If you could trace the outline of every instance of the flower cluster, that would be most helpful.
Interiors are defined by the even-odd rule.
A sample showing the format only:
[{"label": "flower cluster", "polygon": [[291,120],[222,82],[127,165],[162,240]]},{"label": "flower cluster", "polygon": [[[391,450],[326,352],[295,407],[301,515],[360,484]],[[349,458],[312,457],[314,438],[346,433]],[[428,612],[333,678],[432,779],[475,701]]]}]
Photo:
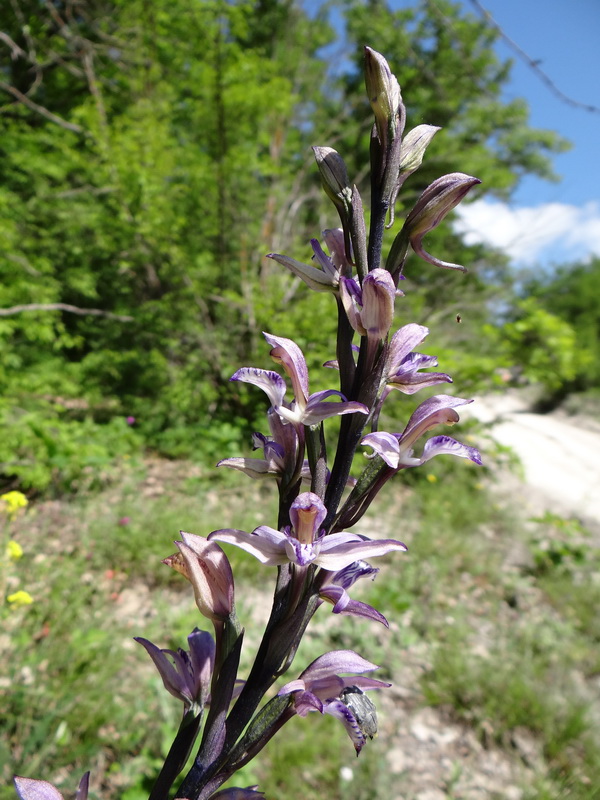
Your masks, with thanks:
[{"label": "flower cluster", "polygon": [[[481,465],[479,451],[442,433],[422,441],[433,428],[458,422],[458,408],[472,401],[447,394],[432,395],[419,404],[399,433],[379,430],[382,407],[392,410],[394,391],[410,396],[423,389],[453,382],[447,373],[430,371],[438,365],[434,356],[416,352],[429,332],[424,326],[408,322],[393,332],[396,305],[404,293],[398,289],[409,250],[438,267],[465,270],[461,266],[438,260],[423,249],[423,239],[479,180],[459,172],[442,176],[425,189],[406,216],[383,265],[383,234],[394,222],[395,205],[403,184],[419,167],[437,127],[423,124],[404,135],[405,111],[399,84],[383,55],[365,48],[366,91],[374,114],[371,153],[371,209],[368,236],[360,191],[350,181],[343,157],[330,147],[313,148],[325,192],[333,203],[342,226],[323,231],[324,249],[316,239],[311,241],[312,264],[274,253],[268,255],[315,291],[329,293],[338,313],[337,349],[325,366],[337,368],[340,387],[311,393],[306,358],[294,340],[264,332],[275,369],[242,367],[230,379],[262,389],[268,401],[266,431],[253,434],[253,445],[263,456],[224,458],[218,466],[239,470],[252,478],[271,478],[280,498],[276,525],[261,524],[251,531],[223,527],[204,536],[182,532],[175,553],[164,561],[191,582],[198,611],[214,625],[214,635],[196,629],[188,638],[189,649],[163,649],[138,637],[158,669],[166,690],[183,703],[183,721],[150,798],[166,797],[186,762],[198,735],[201,740],[191,767],[175,796],[192,800],[261,797],[256,787],[221,789],[289,720],[316,712],[339,718],[358,755],[377,730],[376,706],[367,692],[389,688],[389,683],[365,675],[379,667],[350,649],[326,652],[266,699],[268,690],[290,669],[303,635],[317,610],[327,602],[338,615],[353,615],[388,626],[387,620],[375,607],[351,598],[349,591],[359,578],[374,578],[378,571],[369,560],[408,550],[404,543],[351,531],[386,482],[407,468],[418,467],[438,455],[455,455]],[[237,679],[243,632],[236,615],[233,569],[221,545],[234,545],[255,557],[264,568],[276,568],[273,607],[253,664],[244,681]],[[18,778],[17,789],[22,800],[61,797],[49,784]],[[333,417],[340,417],[335,453],[329,453],[323,425]],[[357,479],[350,472],[357,461],[365,465]],[[86,780],[77,797],[88,792]]]}]

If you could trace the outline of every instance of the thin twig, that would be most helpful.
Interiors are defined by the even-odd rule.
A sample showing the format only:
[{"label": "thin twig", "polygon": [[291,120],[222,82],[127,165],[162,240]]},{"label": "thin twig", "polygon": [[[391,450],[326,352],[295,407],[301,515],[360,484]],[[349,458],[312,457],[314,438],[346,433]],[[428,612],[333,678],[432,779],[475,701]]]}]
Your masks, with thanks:
[{"label": "thin twig", "polygon": [[47,119],[53,122],[61,127],[76,133],[85,133],[85,130],[80,126],[74,123],[69,122],[56,115],[46,108],[36,103],[17,89],[3,82],[0,82],[0,89],[1,89],[11,94],[18,100]]},{"label": "thin twig", "polygon": [[575,108],[579,108],[592,113],[600,113],[600,107],[575,100],[560,90],[548,75],[539,65],[539,60],[531,58],[514,40],[510,38],[496,21],[488,10],[482,6],[479,0],[470,0],[471,3],[486,20],[492,26],[497,30],[499,34],[504,40],[532,70],[549,89],[550,91],[562,101]]},{"label": "thin twig", "polygon": [[130,322],[134,320],[132,316],[115,314],[111,312],[99,309],[89,308],[82,308],[68,304],[62,303],[40,303],[38,304],[29,304],[19,305],[7,308],[0,308],[0,317],[6,317],[15,315],[23,312],[42,311],[53,311],[58,310],[79,315],[84,315],[101,316],[117,320],[123,322]]}]

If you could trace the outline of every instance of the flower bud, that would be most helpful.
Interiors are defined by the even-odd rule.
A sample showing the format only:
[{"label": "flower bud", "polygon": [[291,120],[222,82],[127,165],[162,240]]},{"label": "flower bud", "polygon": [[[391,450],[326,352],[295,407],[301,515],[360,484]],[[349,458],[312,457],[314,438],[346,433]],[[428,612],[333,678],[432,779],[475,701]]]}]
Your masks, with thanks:
[{"label": "flower bud", "polygon": [[234,589],[233,576],[230,564],[223,550],[217,544],[201,537],[181,531],[182,541],[176,543],[180,551],[162,561],[186,577],[192,585],[194,592],[196,605],[203,615],[214,622],[224,621],[233,613],[234,603]]},{"label": "flower bud", "polygon": [[386,270],[378,268],[368,273],[360,287],[354,279],[340,278],[340,297],[352,328],[362,336],[367,336],[370,340],[379,341],[387,336],[393,320],[396,290],[391,274]]},{"label": "flower bud", "polygon": [[403,138],[401,147],[400,158],[399,172],[402,177],[406,178],[420,167],[427,147],[431,141],[433,137],[441,128],[436,126],[426,125],[419,125],[407,133]]},{"label": "flower bud", "polygon": [[385,269],[377,268],[368,273],[362,285],[362,304],[361,321],[369,338],[377,340],[383,339],[387,336],[393,320],[396,289],[391,276]]},{"label": "flower bud", "polygon": [[368,97],[375,116],[380,140],[383,145],[386,137],[382,133],[387,130],[390,124],[394,127],[402,100],[399,83],[391,71],[387,61],[379,52],[365,46],[365,83]]},{"label": "flower bud", "polygon": [[351,204],[352,192],[345,163],[340,155],[333,148],[313,146],[313,150],[318,168],[321,174],[322,181],[325,192],[332,201],[340,214],[347,215]]}]

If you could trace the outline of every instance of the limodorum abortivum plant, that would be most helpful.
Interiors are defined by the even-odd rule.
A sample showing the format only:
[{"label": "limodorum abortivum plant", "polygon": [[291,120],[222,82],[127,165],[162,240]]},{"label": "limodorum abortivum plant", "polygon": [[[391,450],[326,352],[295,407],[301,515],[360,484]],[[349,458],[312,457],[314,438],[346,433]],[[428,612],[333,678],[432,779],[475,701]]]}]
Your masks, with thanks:
[{"label": "limodorum abortivum plant", "polygon": [[[423,191],[393,240],[384,263],[383,236],[393,223],[396,200],[405,181],[418,169],[437,127],[423,124],[405,133],[405,110],[398,81],[383,56],[367,47],[365,51],[365,83],[374,118],[370,147],[371,186],[368,234],[361,195],[349,178],[343,157],[329,146],[313,147],[323,187],[336,209],[341,227],[324,230],[321,241],[313,238],[310,264],[276,252],[268,255],[315,290],[331,294],[331,314],[337,314],[337,346],[326,365],[339,388],[311,393],[305,356],[294,341],[266,331],[263,335],[276,369],[241,367],[231,378],[267,395],[265,429],[253,435],[254,456],[223,459],[218,466],[239,470],[252,478],[271,479],[278,488],[278,517],[250,531],[223,528],[203,535],[181,532],[176,552],[164,561],[190,581],[198,610],[211,631],[196,629],[188,636],[187,649],[165,650],[143,638],[137,638],[157,667],[166,690],[183,704],[183,719],[150,795],[150,800],[170,798],[240,800],[265,797],[258,787],[221,788],[277,734],[285,736],[293,717],[327,713],[340,721],[358,755],[378,728],[374,697],[391,685],[372,675],[380,667],[353,650],[328,650],[310,664],[296,666],[294,659],[301,640],[316,611],[323,605],[340,618],[352,614],[387,627],[387,619],[373,606],[351,598],[354,582],[378,573],[371,560],[392,552],[400,556],[407,546],[394,539],[372,539],[352,531],[386,482],[403,470],[418,467],[437,455],[454,455],[481,464],[479,451],[444,434],[422,439],[433,428],[458,422],[457,408],[472,401],[447,394],[436,394],[418,404],[401,432],[379,430],[380,410],[395,390],[410,396],[423,388],[451,382],[450,375],[434,371],[437,359],[415,351],[429,333],[427,327],[409,322],[393,331],[396,306],[401,312],[403,268],[410,250],[435,267],[464,271],[464,267],[443,261],[425,250],[423,240],[480,180],[459,172],[441,176]],[[262,580],[273,579],[273,599],[270,615],[248,674],[238,674],[244,631],[236,613],[233,569],[219,542],[236,546],[255,556]],[[14,782],[21,800],[61,800],[61,792],[45,781],[17,777]],[[325,428],[330,418],[341,416],[334,452],[329,452]],[[77,791],[78,800],[87,798],[89,776],[86,772]],[[350,476],[356,455],[366,464],[356,480]]]}]

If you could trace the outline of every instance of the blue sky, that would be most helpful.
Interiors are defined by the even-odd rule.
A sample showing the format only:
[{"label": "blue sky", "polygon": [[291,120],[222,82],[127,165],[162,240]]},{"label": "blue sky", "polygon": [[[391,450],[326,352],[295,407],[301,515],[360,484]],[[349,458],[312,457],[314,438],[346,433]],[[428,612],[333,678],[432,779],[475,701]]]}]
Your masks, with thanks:
[{"label": "blue sky", "polygon": [[[556,263],[587,259],[592,255],[600,255],[600,114],[573,107],[558,98],[503,40],[499,39],[496,48],[501,60],[509,58],[513,61],[512,78],[505,90],[506,100],[524,97],[530,108],[530,126],[555,130],[572,143],[572,150],[554,157],[555,172],[561,177],[560,183],[552,183],[535,178],[525,178],[508,205],[488,198],[459,206],[457,227],[468,242],[485,241],[506,251],[516,266],[540,266],[549,270]],[[600,108],[600,0],[480,0],[505,33],[533,59],[539,61],[540,67],[559,90],[575,101]],[[393,9],[414,5],[417,0],[388,0]],[[478,16],[478,11],[469,0],[460,0],[466,12]],[[305,0],[308,8],[320,5],[319,0]]]},{"label": "blue sky", "polygon": [[[524,97],[530,106],[532,126],[556,130],[572,142],[572,150],[555,157],[554,164],[561,181],[555,184],[526,177],[509,205],[482,200],[463,208],[459,225],[468,241],[486,240],[508,251],[516,264],[550,266],[554,263],[588,258],[592,253],[600,256],[600,197],[599,182],[600,114],[573,107],[557,98],[532,70],[501,40],[496,48],[501,58],[513,58],[512,80],[505,93],[507,98]],[[600,2],[596,0],[481,0],[481,4],[488,10],[507,35],[536,60],[557,88],[574,100],[600,108]],[[467,0],[463,0],[464,9],[476,14],[474,6]],[[406,4],[395,0],[394,5]]]}]

